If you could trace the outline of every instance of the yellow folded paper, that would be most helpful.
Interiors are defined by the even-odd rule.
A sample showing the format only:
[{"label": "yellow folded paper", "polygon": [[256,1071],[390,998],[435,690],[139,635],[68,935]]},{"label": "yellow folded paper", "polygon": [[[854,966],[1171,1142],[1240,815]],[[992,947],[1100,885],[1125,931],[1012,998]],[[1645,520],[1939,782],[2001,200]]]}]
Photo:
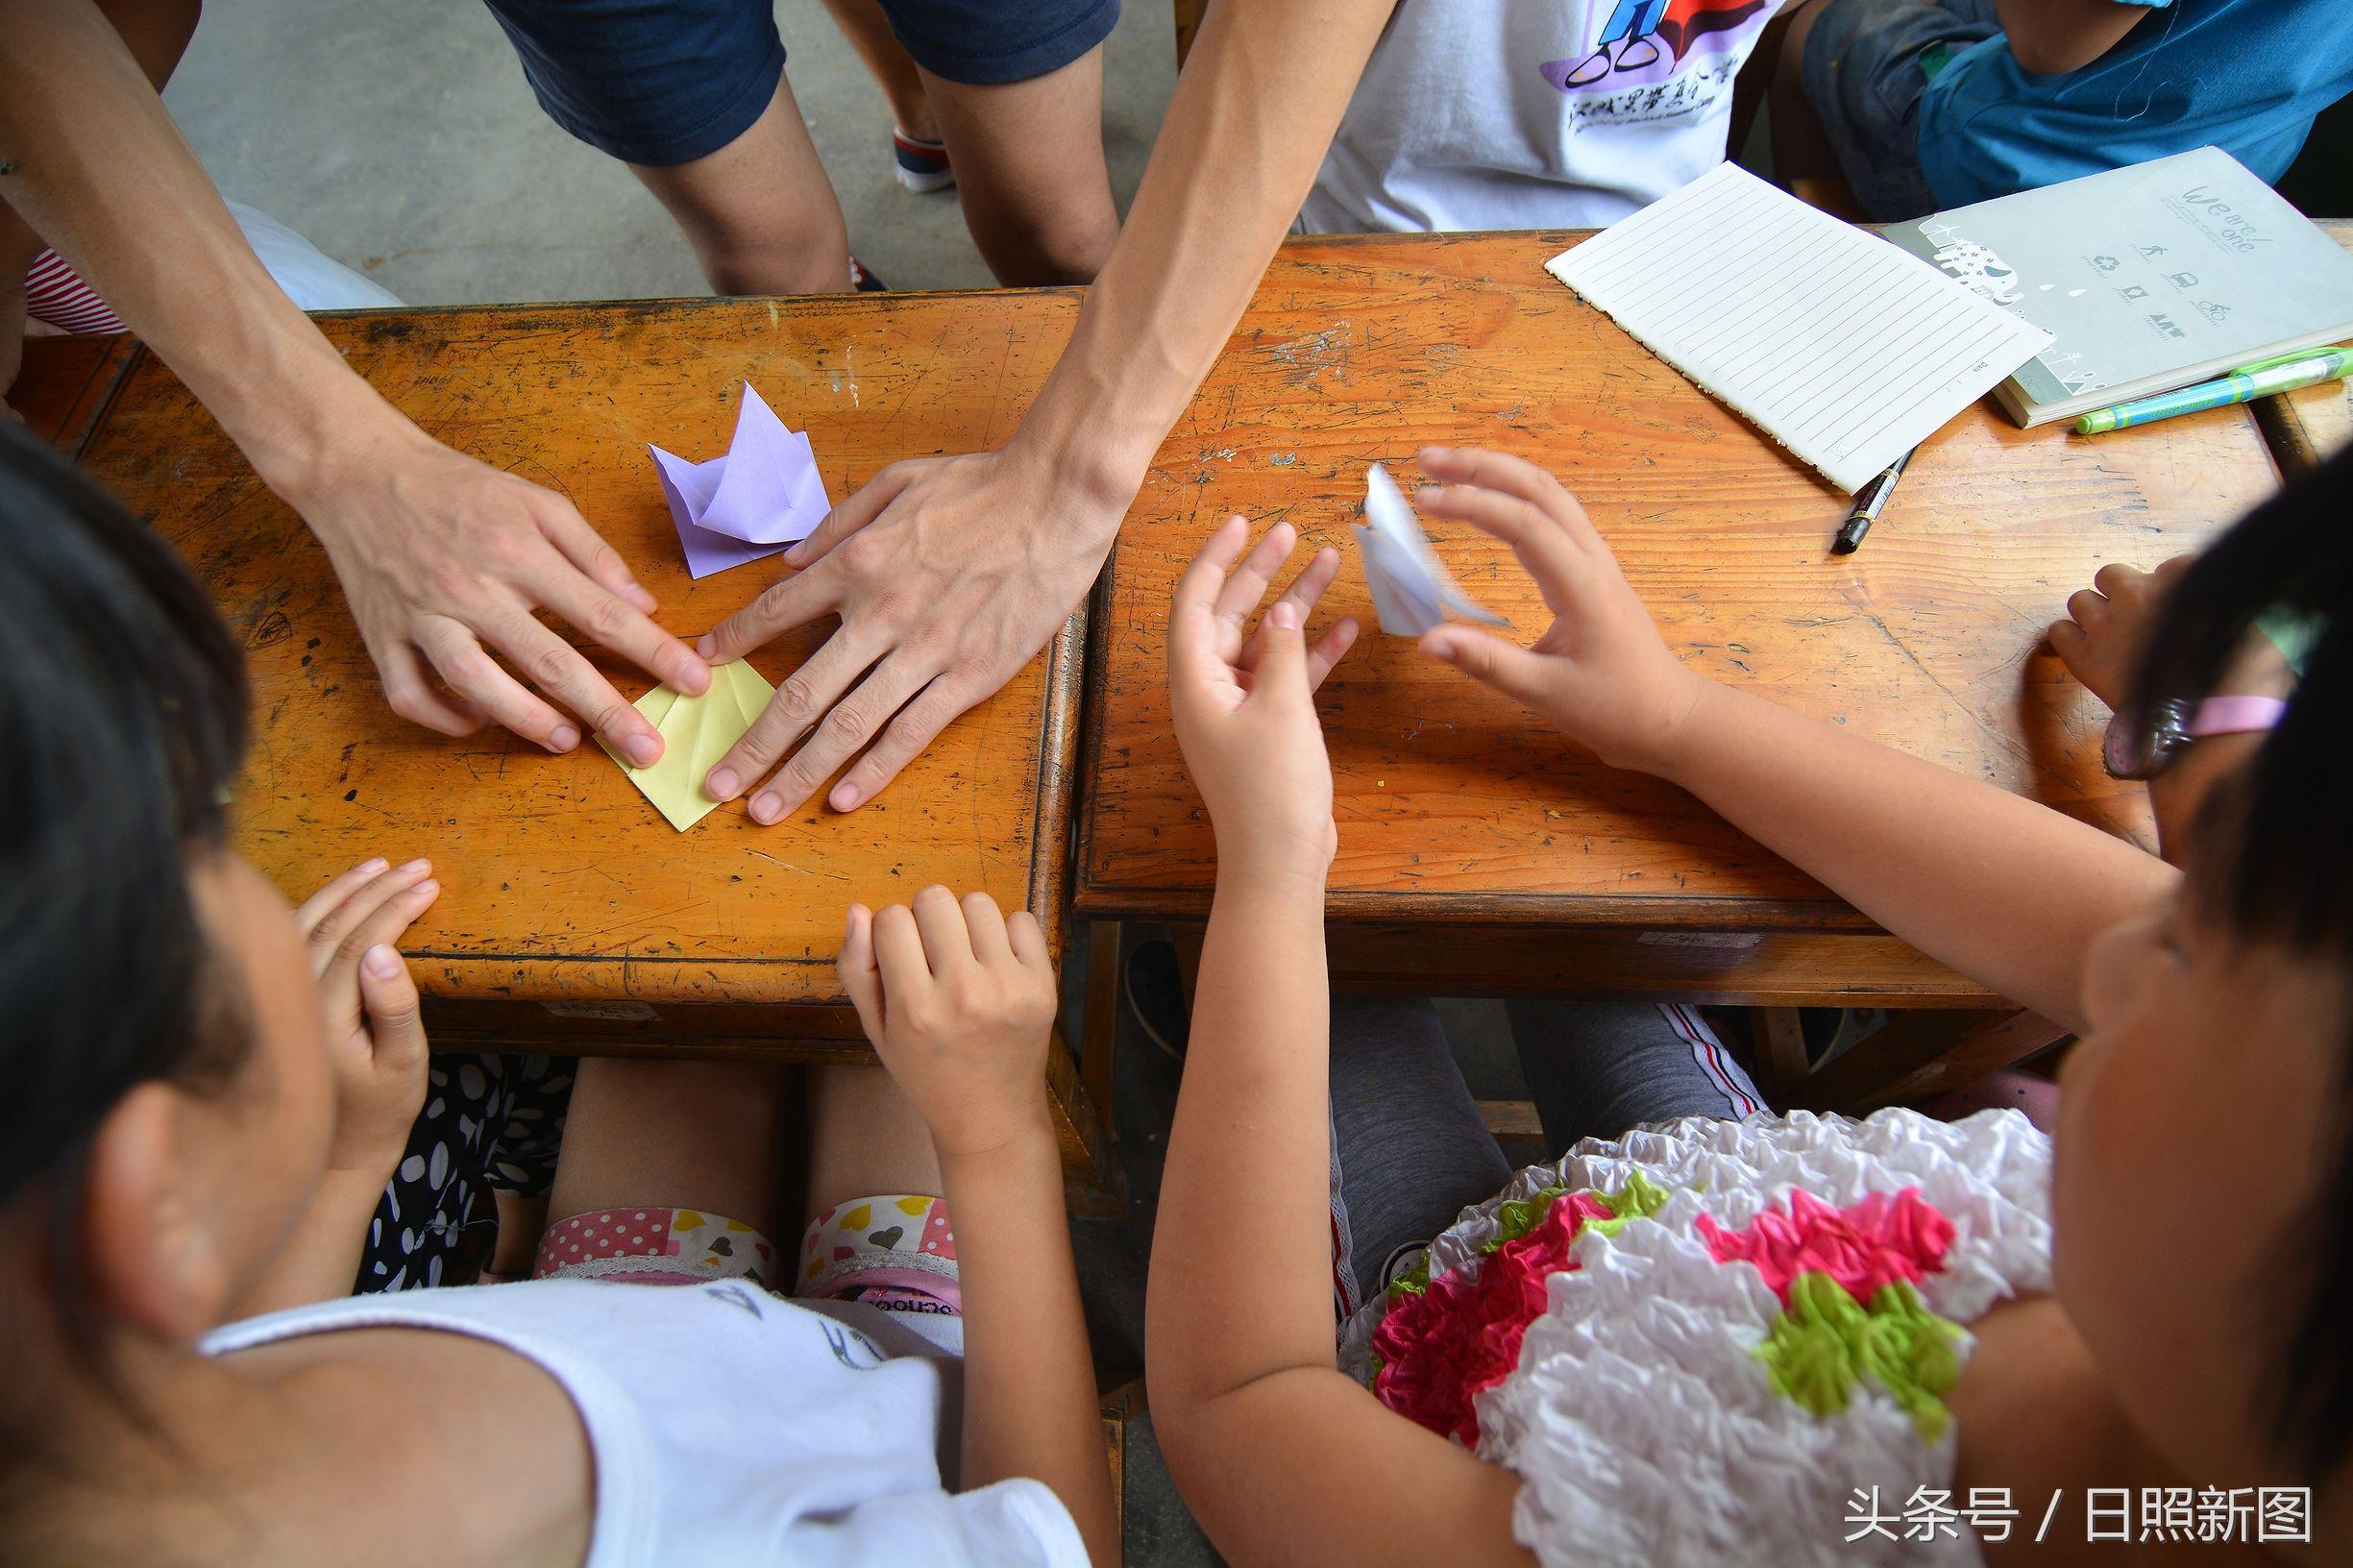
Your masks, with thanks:
[{"label": "yellow folded paper", "polygon": [[636,769],[606,746],[626,775],[676,829],[684,832],[720,804],[704,790],[705,775],[747,730],[773,694],[773,688],[748,663],[739,661],[713,667],[711,687],[700,697],[683,696],[666,686],[650,689],[634,705],[654,725],[666,745],[662,757],[650,768]]}]

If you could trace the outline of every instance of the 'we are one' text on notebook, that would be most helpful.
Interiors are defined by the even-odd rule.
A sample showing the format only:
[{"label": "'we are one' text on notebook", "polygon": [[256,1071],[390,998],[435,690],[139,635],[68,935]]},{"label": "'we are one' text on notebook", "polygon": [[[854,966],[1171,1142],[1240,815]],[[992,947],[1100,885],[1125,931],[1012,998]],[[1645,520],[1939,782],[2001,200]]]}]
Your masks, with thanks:
[{"label": "'we are one' text on notebook", "polygon": [[1811,207],[1728,162],[1551,260],[1547,270],[1664,359],[1851,493],[2048,346],[2050,334],[1993,304],[1919,257]]}]

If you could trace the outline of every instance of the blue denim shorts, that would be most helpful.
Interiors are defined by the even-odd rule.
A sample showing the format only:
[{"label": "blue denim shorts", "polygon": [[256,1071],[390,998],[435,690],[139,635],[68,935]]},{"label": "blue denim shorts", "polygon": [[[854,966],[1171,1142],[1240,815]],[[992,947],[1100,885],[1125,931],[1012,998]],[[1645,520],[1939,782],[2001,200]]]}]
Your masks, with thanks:
[{"label": "blue denim shorts", "polygon": [[1948,56],[2001,32],[1991,0],[1827,0],[1806,40],[1802,62],[1803,90],[1861,207],[1875,221],[1893,222],[1934,212],[1941,205],[1924,174],[1918,147],[1920,105],[1933,67]]},{"label": "blue denim shorts", "polygon": [[[485,0],[513,44],[542,109],[574,136],[624,161],[644,166],[675,166],[715,153],[747,132],[772,101],[787,57],[770,0]],[[917,63],[945,80],[983,86],[1027,80],[1066,66],[1100,44],[1118,19],[1119,0],[881,0],[894,32]]]}]

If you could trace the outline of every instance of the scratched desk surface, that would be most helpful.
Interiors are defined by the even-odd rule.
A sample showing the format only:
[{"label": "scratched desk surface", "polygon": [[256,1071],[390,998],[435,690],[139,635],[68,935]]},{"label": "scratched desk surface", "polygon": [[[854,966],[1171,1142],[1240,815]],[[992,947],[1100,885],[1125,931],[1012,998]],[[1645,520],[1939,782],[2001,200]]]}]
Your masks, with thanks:
[{"label": "scratched desk surface", "polygon": [[[1316,623],[1354,613],[1368,631],[1319,697],[1336,776],[1339,847],[1330,881],[1332,914],[1357,920],[1721,930],[1870,929],[1858,914],[1668,784],[1605,768],[1505,700],[1378,631],[1349,535],[1369,461],[1385,460],[1409,487],[1421,442],[1493,446],[1538,461],[1577,491],[1678,655],[1695,669],[2146,843],[2145,792],[2107,779],[2096,757],[2105,713],[2041,647],[2045,627],[2105,561],[2149,566],[2196,545],[2275,486],[2274,469],[2245,409],[2222,409],[2097,440],[2016,429],[1988,405],[1966,412],[1924,445],[1859,554],[1826,551],[1848,501],[1540,270],[1575,234],[1331,238],[1287,245],[1189,413],[1164,446],[1117,545],[1091,661],[1076,911],[1090,917],[1199,914],[1213,883],[1213,841],[1183,769],[1164,697],[1165,602],[1200,538],[1230,513],[1293,523],[1307,546],[1336,545],[1348,560]],[[1468,590],[1532,640],[1551,619],[1507,550],[1463,525],[1433,524],[1438,548]]]},{"label": "scratched desk surface", "polygon": [[[204,577],[247,652],[255,695],[254,747],[234,808],[237,839],[280,887],[297,895],[367,855],[432,855],[446,891],[405,943],[428,992],[448,999],[828,1004],[842,995],[832,970],[847,903],[901,900],[935,880],[1041,911],[1058,933],[1067,808],[1063,792],[1080,649],[1075,625],[997,697],[958,723],[872,806],[846,817],[815,805],[768,829],[727,805],[683,835],[671,829],[594,742],[557,758],[495,729],[451,741],[392,716],[322,551],[159,362],[141,356],[83,456],[89,470],[157,525]],[[703,302],[396,312],[322,323],[359,372],[437,438],[569,496],[659,598],[663,624],[691,638],[753,598],[778,570],[772,559],[689,582],[646,443],[699,459],[723,451],[746,378],[793,428],[807,429],[835,500],[896,457],[984,448],[1010,432],[1069,331],[1075,297],[983,295],[741,303]],[[751,655],[771,681],[783,679],[832,625],[830,619]],[[602,653],[597,662],[629,698],[650,681]]]}]

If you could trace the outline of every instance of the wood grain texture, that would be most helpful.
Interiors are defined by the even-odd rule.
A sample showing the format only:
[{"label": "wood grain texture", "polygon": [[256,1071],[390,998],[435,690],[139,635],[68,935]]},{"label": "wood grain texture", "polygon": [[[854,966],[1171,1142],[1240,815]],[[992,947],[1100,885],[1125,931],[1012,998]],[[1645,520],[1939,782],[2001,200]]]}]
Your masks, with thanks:
[{"label": "wood grain texture", "polygon": [[[2143,791],[2108,780],[2096,759],[2104,712],[2041,646],[2044,628],[2105,561],[2150,566],[2207,538],[2274,486],[2274,471],[2245,408],[2223,409],[2086,444],[2054,429],[2022,431],[1981,405],[1925,443],[1862,551],[1840,559],[1826,550],[1847,500],[1541,272],[1573,233],[1320,238],[1287,244],[1192,406],[1162,449],[1114,553],[1090,666],[1076,910],[1092,917],[1199,914],[1211,889],[1213,845],[1170,731],[1164,670],[1167,595],[1200,539],[1229,513],[1293,523],[1307,546],[1338,545],[1348,558],[1317,624],[1353,613],[1369,631],[1319,698],[1333,757],[1340,841],[1328,911],[1345,921],[1641,930],[1870,930],[1862,916],[1667,784],[1605,768],[1504,700],[1377,631],[1346,526],[1358,512],[1365,464],[1383,459],[1410,484],[1419,442],[1489,445],[1540,462],[1579,493],[1679,656],[1696,669],[2146,844],[2152,842]],[[1466,587],[1532,640],[1550,617],[1507,551],[1465,526],[1435,528],[1438,548]],[[1953,1001],[1975,989],[1947,976]]]},{"label": "wood grain texture", "polygon": [[[814,804],[765,829],[733,805],[676,834],[593,743],[555,758],[495,728],[453,742],[404,723],[389,712],[323,551],[169,373],[150,356],[134,368],[85,463],[179,547],[208,583],[247,652],[255,693],[255,741],[234,811],[240,845],[295,897],[369,854],[433,855],[445,891],[404,944],[430,997],[614,1007],[658,1049],[674,1032],[729,1035],[709,1013],[682,1023],[672,1004],[839,1004],[833,967],[847,903],[900,901],[931,882],[990,892],[1005,908],[1033,907],[1059,943],[1082,614],[995,698],[961,720],[873,805],[845,817]],[[645,444],[699,459],[723,451],[746,378],[794,429],[806,429],[837,502],[892,459],[985,448],[1009,434],[1057,355],[1076,311],[1075,296],[991,294],[422,310],[330,318],[321,325],[360,373],[438,439],[569,496],[661,600],[663,624],[691,638],[753,598],[780,570],[762,562],[690,583]],[[751,656],[765,675],[781,681],[833,626],[829,618]],[[771,1016],[742,1034],[822,1041],[842,1035],[841,1018]],[[626,697],[645,690],[647,677],[601,652],[594,656]],[[574,1014],[548,1025],[568,1033],[590,1021]]]},{"label": "wood grain texture", "polygon": [[29,429],[71,456],[78,456],[102,417],[113,394],[140,350],[127,334],[31,338],[26,341],[19,378],[12,387],[0,389],[11,408],[23,417]]}]

